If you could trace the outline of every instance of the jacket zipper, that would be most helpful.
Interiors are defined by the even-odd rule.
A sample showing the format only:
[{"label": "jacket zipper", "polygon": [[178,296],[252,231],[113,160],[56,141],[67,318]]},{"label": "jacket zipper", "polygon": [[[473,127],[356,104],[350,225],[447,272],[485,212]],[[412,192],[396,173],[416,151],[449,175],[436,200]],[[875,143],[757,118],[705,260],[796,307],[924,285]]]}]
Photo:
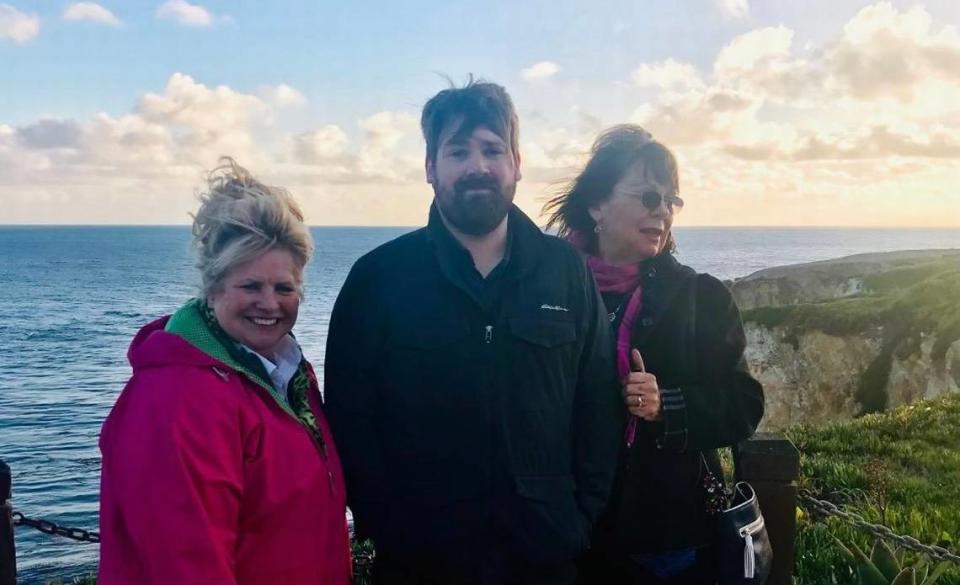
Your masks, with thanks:
[{"label": "jacket zipper", "polygon": [[485,327],[484,342],[487,344],[491,344],[493,337],[493,325],[486,325]]},{"label": "jacket zipper", "polygon": [[[328,468],[329,460],[326,442],[324,438],[322,429],[318,429],[319,437],[315,436],[309,425],[299,418],[293,411],[289,404],[279,399],[274,392],[258,383],[256,384],[264,389],[281,407],[287,413],[304,429],[311,441],[317,448],[327,470],[328,483],[331,495],[335,493],[335,483],[332,471]],[[210,366],[215,374],[225,382],[228,381],[229,374],[216,366]]]}]

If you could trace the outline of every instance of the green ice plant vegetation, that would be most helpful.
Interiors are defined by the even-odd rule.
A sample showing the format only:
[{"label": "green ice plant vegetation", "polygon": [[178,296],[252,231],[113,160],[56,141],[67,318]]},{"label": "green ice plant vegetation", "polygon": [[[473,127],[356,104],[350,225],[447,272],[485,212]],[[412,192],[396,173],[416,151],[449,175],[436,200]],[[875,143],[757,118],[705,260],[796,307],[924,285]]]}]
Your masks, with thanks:
[{"label": "green ice plant vegetation", "polygon": [[[911,536],[925,544],[935,544],[957,552],[960,530],[960,394],[950,394],[934,400],[925,401],[850,421],[814,427],[798,427],[786,432],[801,452],[801,487],[847,511],[857,513],[870,523],[885,525],[898,534]],[[873,583],[863,578],[876,573],[860,568],[863,556],[856,551],[873,551],[869,557],[880,572],[888,576],[886,583],[895,582],[888,575],[890,563],[880,559],[885,553],[870,548],[873,536],[837,518],[812,518],[799,507],[795,573],[798,585]],[[960,585],[960,566],[933,567],[925,556],[900,550],[896,556],[900,570],[911,567],[917,584],[937,573],[937,585]],[[902,582],[913,583],[907,575]]]}]

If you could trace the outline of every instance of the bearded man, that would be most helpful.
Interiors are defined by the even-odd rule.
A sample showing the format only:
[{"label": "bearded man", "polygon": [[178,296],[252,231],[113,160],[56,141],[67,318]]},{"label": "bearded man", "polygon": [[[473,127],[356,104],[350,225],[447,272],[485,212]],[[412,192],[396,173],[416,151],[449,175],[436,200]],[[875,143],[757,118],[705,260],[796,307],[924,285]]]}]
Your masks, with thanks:
[{"label": "bearded man", "polygon": [[325,405],[341,456],[358,536],[373,538],[376,547],[375,582],[390,584],[560,584],[574,581],[576,556],[588,545],[592,526],[608,498],[622,432],[619,390],[607,317],[593,281],[580,255],[565,242],[544,233],[513,204],[520,168],[517,116],[508,93],[499,85],[471,80],[465,87],[444,89],[425,104],[420,121],[426,143],[425,178],[435,191],[427,226],[377,248],[356,262],[339,296],[331,319],[325,362]]}]

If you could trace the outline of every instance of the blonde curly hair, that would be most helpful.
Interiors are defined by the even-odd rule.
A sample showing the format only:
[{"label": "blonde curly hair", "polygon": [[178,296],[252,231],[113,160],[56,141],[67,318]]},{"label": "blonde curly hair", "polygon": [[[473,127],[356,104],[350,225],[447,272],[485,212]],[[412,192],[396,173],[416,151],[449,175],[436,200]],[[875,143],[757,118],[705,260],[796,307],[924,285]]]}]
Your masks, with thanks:
[{"label": "blonde curly hair", "polygon": [[231,157],[221,157],[217,166],[207,175],[207,192],[199,194],[200,206],[193,218],[192,234],[197,266],[201,276],[201,292],[206,297],[218,292],[224,277],[231,269],[276,248],[290,252],[297,267],[298,288],[303,295],[302,271],[314,254],[314,242],[298,205],[286,189],[262,184]]}]

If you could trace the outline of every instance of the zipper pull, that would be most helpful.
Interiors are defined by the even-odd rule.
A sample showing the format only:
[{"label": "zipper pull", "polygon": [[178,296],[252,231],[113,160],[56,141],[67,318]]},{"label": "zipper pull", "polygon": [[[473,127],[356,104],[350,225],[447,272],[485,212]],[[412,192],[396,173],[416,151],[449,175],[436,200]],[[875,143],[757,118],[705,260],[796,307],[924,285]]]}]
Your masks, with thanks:
[{"label": "zipper pull", "polygon": [[753,579],[755,574],[755,568],[754,545],[753,538],[751,533],[747,533],[745,536],[744,563],[744,578]]},{"label": "zipper pull", "polygon": [[493,325],[485,325],[485,331],[484,340],[486,344],[490,344],[492,342],[493,334]]}]

